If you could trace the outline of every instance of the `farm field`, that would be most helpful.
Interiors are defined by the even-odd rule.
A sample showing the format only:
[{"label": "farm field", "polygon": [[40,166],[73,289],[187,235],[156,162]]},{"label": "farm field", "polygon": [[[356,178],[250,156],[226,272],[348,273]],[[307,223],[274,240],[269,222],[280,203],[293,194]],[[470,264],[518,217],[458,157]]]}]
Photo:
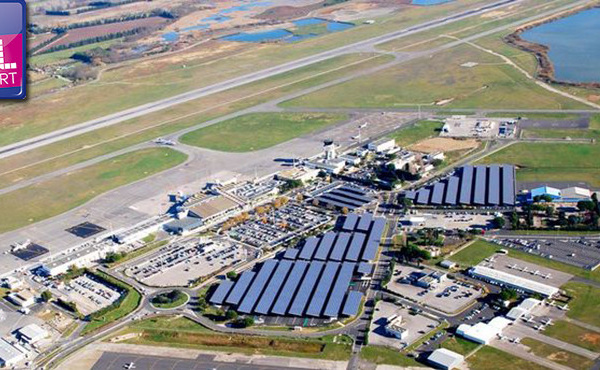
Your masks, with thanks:
[{"label": "farm field", "polygon": [[205,86],[237,76],[290,61],[402,28],[466,8],[489,2],[489,0],[472,1],[460,0],[433,7],[412,7],[403,12],[378,18],[376,24],[358,26],[342,32],[328,34],[299,43],[260,45],[240,45],[236,43],[217,42],[209,49],[204,43],[183,52],[128,64],[104,71],[99,81],[77,87],[77,91],[59,92],[19,106],[19,115],[10,113],[15,108],[7,107],[0,110],[0,146],[122,110]]},{"label": "farm field", "polygon": [[[338,85],[315,92],[283,103],[284,107],[341,108],[392,108],[424,106],[460,109],[503,109],[572,109],[588,107],[581,103],[545,90],[538,86],[513,67],[505,64],[500,58],[467,45],[463,45],[437,54],[426,63],[416,60]],[[468,63],[479,63],[472,67],[464,67]],[[363,94],[364,90],[372,93]]]},{"label": "farm field", "polygon": [[576,354],[539,341],[531,338],[523,338],[521,343],[529,347],[531,352],[535,355],[552,361],[576,370],[586,370],[591,368],[594,362],[585,357]]},{"label": "farm field", "polygon": [[482,164],[497,163],[508,163],[518,165],[517,176],[518,181],[585,181],[594,187],[600,186],[600,166],[596,159],[600,154],[600,148],[599,144],[555,143],[517,143],[488,156],[477,162]]},{"label": "farm field", "polygon": [[257,104],[347,75],[358,69],[368,66],[376,66],[389,61],[390,57],[370,54],[350,54],[291,72],[283,74],[249,85],[182,104],[176,107],[151,114],[116,125],[98,130],[52,144],[24,153],[0,160],[0,168],[6,169],[0,173],[0,186],[6,186],[18,181],[37,176],[134,145],[157,137],[166,135]]},{"label": "farm field", "polygon": [[548,327],[544,330],[543,334],[560,340],[569,343],[597,352],[600,351],[600,333],[588,330],[572,323],[564,321],[557,321],[555,324]]},{"label": "farm field", "polygon": [[44,51],[61,46],[67,46],[84,40],[93,39],[109,35],[131,31],[133,30],[159,26],[167,22],[167,18],[155,17],[149,17],[140,19],[94,26],[72,29],[67,31],[65,36],[51,43],[38,51],[37,54],[44,53]]},{"label": "farm field", "polygon": [[495,348],[487,346],[484,346],[474,354],[466,359],[468,365],[470,370],[508,369],[546,370],[546,368],[535,363],[527,361]]},{"label": "farm field", "polygon": [[[153,148],[136,151],[113,158],[71,173],[66,176],[61,176],[11,192],[0,195],[0,202],[3,206],[4,211],[0,213],[0,232],[10,231],[51,217],[62,213],[81,205],[103,193],[121,186],[147,177],[182,163],[187,159],[186,155],[168,148]],[[12,211],[19,208],[19,212]]]},{"label": "farm field", "polygon": [[242,116],[213,125],[184,135],[181,139],[182,143],[214,150],[229,152],[246,152],[264,149],[340,122],[348,118],[346,114],[296,113],[257,113]]}]

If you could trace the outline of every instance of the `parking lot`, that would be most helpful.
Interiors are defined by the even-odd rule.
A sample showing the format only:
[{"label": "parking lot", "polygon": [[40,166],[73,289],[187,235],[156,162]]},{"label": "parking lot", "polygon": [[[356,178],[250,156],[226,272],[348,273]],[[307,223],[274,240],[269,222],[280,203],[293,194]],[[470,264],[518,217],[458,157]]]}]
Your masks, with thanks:
[{"label": "parking lot", "polygon": [[[394,304],[382,301],[377,304],[374,314],[369,333],[369,344],[385,346],[402,349],[414,342],[425,334],[433,330],[439,325],[438,321],[420,314],[412,314],[407,308],[403,308]],[[387,334],[385,328],[389,319],[395,316],[402,316],[402,322],[401,327],[408,330],[406,338],[401,340]]]},{"label": "parking lot", "polygon": [[596,268],[600,263],[600,240],[589,240],[585,238],[546,239],[532,239],[505,238],[492,240],[496,243],[506,247],[520,250],[565,263],[575,266],[591,270]]},{"label": "parking lot", "polygon": [[433,272],[430,270],[421,270],[413,267],[402,265],[396,265],[392,278],[387,288],[395,293],[400,295],[408,299],[441,311],[448,313],[452,313],[456,312],[470,304],[482,295],[481,290],[465,283],[459,282],[445,278],[438,282],[434,282],[428,287],[415,285],[408,282],[404,282],[411,274],[420,273],[418,274]]},{"label": "parking lot", "polygon": [[296,203],[290,203],[278,209],[272,209],[267,213],[259,215],[256,214],[248,221],[231,229],[228,234],[231,238],[253,246],[261,248],[266,246],[273,247],[299,233],[319,226],[329,221],[331,218],[323,213],[314,211]]},{"label": "parking lot", "polygon": [[401,227],[409,229],[415,227],[436,228],[447,230],[475,228],[484,229],[488,228],[495,216],[492,214],[482,214],[463,212],[448,212],[444,213],[417,213],[408,215],[399,221]]},{"label": "parking lot", "polygon": [[143,262],[130,267],[126,272],[137,280],[151,286],[186,286],[191,280],[210,275],[224,268],[247,260],[252,253],[247,248],[225,239],[192,238],[162,249],[160,253]]},{"label": "parking lot", "polygon": [[500,254],[497,254],[479,264],[488,267],[517,276],[551,286],[558,287],[562,286],[572,278],[572,275],[556,270],[551,269]]},{"label": "parking lot", "polygon": [[66,301],[70,301],[76,304],[78,311],[85,315],[92,313],[110,305],[120,297],[120,293],[116,290],[102,283],[95,280],[89,275],[82,275],[61,286],[57,287],[54,292],[58,297],[62,296]]}]

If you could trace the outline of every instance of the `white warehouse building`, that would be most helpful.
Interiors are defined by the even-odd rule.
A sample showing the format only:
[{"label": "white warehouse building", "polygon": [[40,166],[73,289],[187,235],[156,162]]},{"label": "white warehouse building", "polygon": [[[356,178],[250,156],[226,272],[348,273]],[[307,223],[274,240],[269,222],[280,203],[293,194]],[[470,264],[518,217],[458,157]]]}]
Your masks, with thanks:
[{"label": "white warehouse building", "polygon": [[474,277],[488,282],[497,285],[514,289],[525,293],[534,294],[539,294],[545,297],[549,297],[553,296],[559,292],[558,288],[544,284],[535,281],[510,274],[505,272],[482,266],[475,266],[469,270],[469,274]]}]

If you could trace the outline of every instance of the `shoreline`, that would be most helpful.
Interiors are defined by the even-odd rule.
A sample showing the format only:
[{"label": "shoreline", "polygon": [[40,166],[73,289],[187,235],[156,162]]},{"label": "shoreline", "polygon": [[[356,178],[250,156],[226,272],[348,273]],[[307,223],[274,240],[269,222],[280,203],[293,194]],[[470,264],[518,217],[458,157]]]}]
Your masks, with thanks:
[{"label": "shoreline", "polygon": [[596,82],[579,82],[565,81],[556,79],[554,65],[548,54],[549,46],[532,42],[526,40],[521,37],[522,33],[533,28],[565,18],[584,11],[596,8],[600,8],[600,4],[591,4],[579,8],[573,9],[539,21],[522,26],[512,33],[504,37],[503,41],[511,46],[532,54],[536,57],[537,63],[536,78],[546,83],[572,87],[579,87],[587,89],[593,89],[600,88],[600,81]]}]

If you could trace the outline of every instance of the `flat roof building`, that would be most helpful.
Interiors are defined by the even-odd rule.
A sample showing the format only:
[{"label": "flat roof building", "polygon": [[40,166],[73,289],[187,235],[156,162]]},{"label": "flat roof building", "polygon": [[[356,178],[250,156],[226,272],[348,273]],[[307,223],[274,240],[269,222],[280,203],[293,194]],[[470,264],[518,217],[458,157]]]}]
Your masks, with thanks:
[{"label": "flat roof building", "polygon": [[23,352],[15,346],[14,346],[5,339],[0,339],[0,366],[5,367],[11,367],[15,365],[21,361],[25,359],[25,353]]},{"label": "flat roof building", "polygon": [[459,368],[464,361],[464,356],[444,348],[439,348],[432,352],[427,359],[433,366],[440,369],[449,370]]},{"label": "flat roof building", "polygon": [[474,325],[462,324],[457,328],[456,333],[458,335],[474,342],[486,345],[506,328],[512,321],[503,317],[495,317],[488,323],[481,322]]},{"label": "flat roof building", "polygon": [[501,286],[505,286],[520,291],[531,294],[539,294],[545,297],[549,297],[553,296],[559,292],[558,288],[527,279],[501,271],[482,266],[475,266],[469,270],[469,274],[474,277]]},{"label": "flat roof building", "polygon": [[46,330],[35,324],[30,324],[17,330],[20,339],[30,344],[34,344],[47,337],[48,333]]}]

